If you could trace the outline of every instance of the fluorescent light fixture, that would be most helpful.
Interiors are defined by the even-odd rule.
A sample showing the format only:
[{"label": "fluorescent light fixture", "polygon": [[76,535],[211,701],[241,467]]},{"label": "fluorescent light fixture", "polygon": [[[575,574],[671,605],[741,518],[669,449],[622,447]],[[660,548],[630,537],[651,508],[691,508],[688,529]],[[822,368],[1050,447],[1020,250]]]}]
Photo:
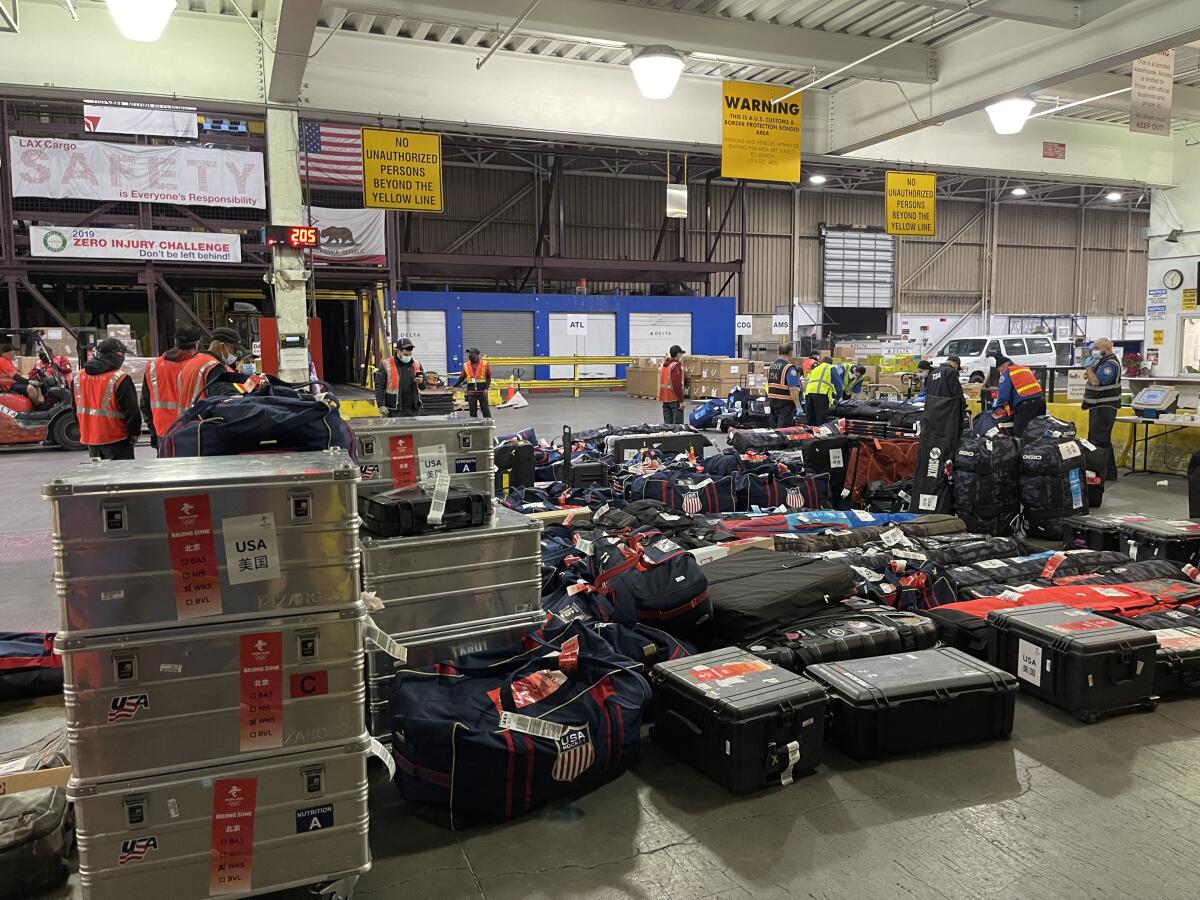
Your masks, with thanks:
[{"label": "fluorescent light fixture", "polygon": [[177,5],[177,0],[105,0],[109,12],[123,37],[130,40],[141,42],[155,42],[160,38]]},{"label": "fluorescent light fixture", "polygon": [[672,95],[684,67],[683,57],[673,49],[664,45],[652,45],[642,49],[629,63],[635,81],[640,92],[645,98],[656,100],[667,99]]},{"label": "fluorescent light fixture", "polygon": [[819,185],[823,184],[827,182],[827,176],[820,174],[815,174],[810,176],[808,180],[812,184]]},{"label": "fluorescent light fixture", "polygon": [[997,134],[1006,135],[1020,133],[1035,104],[1033,100],[1026,98],[1009,98],[987,106],[986,111],[993,128]]},{"label": "fluorescent light fixture", "polygon": [[1016,187],[1012,189],[1011,194],[1015,196],[1021,197],[1026,196],[1028,192],[1025,188],[1021,187]]},{"label": "fluorescent light fixture", "polygon": [[1111,202],[1117,202],[1123,199],[1123,193],[1116,191],[1111,191],[1105,195],[1105,199]]}]

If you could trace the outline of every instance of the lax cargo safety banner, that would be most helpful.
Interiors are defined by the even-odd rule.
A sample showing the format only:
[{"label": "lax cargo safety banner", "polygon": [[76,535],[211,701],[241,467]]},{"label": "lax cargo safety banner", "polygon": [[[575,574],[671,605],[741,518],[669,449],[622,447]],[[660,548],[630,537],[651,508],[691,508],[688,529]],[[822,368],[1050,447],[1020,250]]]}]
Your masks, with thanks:
[{"label": "lax cargo safety banner", "polygon": [[240,235],[156,230],[30,226],[30,255],[37,257],[127,259],[154,261],[224,263],[241,263]]},{"label": "lax cargo safety banner", "polygon": [[801,94],[776,104],[771,104],[770,100],[788,93],[792,88],[761,84],[724,81],[723,86],[721,177],[784,182],[799,182],[801,172]]},{"label": "lax cargo safety banner", "polygon": [[141,146],[51,138],[13,137],[9,138],[11,167],[10,178],[14,196],[223,206],[266,209],[264,160],[261,153],[214,149],[192,146]]},{"label": "lax cargo safety banner", "polygon": [[898,235],[936,236],[936,174],[888,171],[885,178],[885,207],[886,230],[888,234]]}]

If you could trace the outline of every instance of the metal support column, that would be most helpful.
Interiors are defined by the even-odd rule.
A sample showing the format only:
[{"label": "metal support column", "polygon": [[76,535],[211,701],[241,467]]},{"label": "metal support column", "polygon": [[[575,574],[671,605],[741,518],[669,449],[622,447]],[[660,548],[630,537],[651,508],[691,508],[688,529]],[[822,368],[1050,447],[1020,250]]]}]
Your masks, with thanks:
[{"label": "metal support column", "polygon": [[1086,207],[1081,205],[1079,211],[1078,236],[1076,246],[1076,259],[1074,283],[1074,299],[1071,312],[1078,315],[1083,315],[1083,271],[1086,230]]},{"label": "metal support column", "polygon": [[740,234],[740,265],[738,275],[738,294],[736,308],[738,312],[745,312],[745,293],[746,283],[745,278],[748,250],[748,192],[745,187],[744,179],[741,183]]},{"label": "metal support column", "polygon": [[[3,162],[4,169],[0,176],[0,259],[10,264],[16,261],[13,204],[10,178],[11,160],[7,159],[9,151],[9,101],[0,99],[0,158]],[[11,327],[19,327],[13,318]]]},{"label": "metal support column", "polygon": [[17,284],[15,279],[9,278],[7,281],[8,308],[9,314],[9,327],[15,330],[20,328],[19,313],[19,303],[17,291]]},{"label": "metal support column", "polygon": [[[711,257],[709,250],[710,243],[712,210],[711,197],[712,171],[705,176],[704,201],[704,241],[705,261],[709,261]],[[705,296],[711,296],[711,276],[705,274]]]},{"label": "metal support column", "polygon": [[789,233],[788,299],[789,323],[789,338],[795,338],[795,325],[794,318],[798,299],[796,290],[797,284],[798,225],[800,193],[798,185],[793,185],[791,195]]},{"label": "metal support column", "polygon": [[157,295],[157,281],[155,269],[152,265],[147,265],[144,275],[147,295],[149,346],[149,355],[157,358],[160,354],[160,341],[158,324]]}]

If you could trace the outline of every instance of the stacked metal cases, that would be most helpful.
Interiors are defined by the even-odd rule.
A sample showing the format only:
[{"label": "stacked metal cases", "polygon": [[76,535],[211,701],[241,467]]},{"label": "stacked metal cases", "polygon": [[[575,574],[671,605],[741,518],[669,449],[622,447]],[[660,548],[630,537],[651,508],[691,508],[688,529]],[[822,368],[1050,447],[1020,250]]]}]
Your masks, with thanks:
[{"label": "stacked metal cases", "polygon": [[493,448],[495,428],[492,419],[474,419],[459,415],[440,416],[364,418],[352,420],[350,424],[356,435],[357,455],[362,475],[361,491],[371,493],[412,486],[435,479],[440,472],[450,473],[452,486],[491,495],[494,489],[495,471]]},{"label": "stacked metal cases", "polygon": [[[364,590],[377,594],[384,607],[373,614],[374,622],[407,650],[407,667],[428,665],[469,653],[514,646],[541,623],[541,522],[503,507],[497,507],[490,522],[482,527],[400,538],[361,537]],[[383,651],[367,648],[368,721],[372,735],[384,739],[391,737],[386,710],[397,661]]]},{"label": "stacked metal cases", "polygon": [[304,884],[350,881],[369,867],[365,756],[368,746],[360,712],[365,693],[362,665],[367,616],[360,599],[356,505],[357,467],[340,451],[245,457],[90,463],[46,486],[43,494],[53,505],[55,577],[63,623],[55,647],[63,657],[67,722],[73,769],[67,796],[76,804],[81,882],[88,898],[246,896]]}]

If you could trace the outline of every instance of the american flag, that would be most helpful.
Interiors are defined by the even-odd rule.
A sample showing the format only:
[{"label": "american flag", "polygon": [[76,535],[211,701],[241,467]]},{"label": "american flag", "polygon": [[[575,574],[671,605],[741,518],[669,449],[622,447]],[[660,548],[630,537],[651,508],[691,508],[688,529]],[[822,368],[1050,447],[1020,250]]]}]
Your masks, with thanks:
[{"label": "american flag", "polygon": [[359,127],[305,122],[300,124],[299,143],[299,166],[301,178],[307,177],[311,182],[360,185],[362,181],[362,160],[361,131]]},{"label": "american flag", "polygon": [[581,726],[567,726],[557,741],[558,756],[551,770],[551,776],[554,780],[562,782],[572,782],[586,771],[595,760],[594,751],[587,725]]},{"label": "american flag", "polygon": [[118,861],[118,865],[123,865],[143,859],[151,849],[158,849],[157,836],[149,836],[126,840],[122,843]]}]

